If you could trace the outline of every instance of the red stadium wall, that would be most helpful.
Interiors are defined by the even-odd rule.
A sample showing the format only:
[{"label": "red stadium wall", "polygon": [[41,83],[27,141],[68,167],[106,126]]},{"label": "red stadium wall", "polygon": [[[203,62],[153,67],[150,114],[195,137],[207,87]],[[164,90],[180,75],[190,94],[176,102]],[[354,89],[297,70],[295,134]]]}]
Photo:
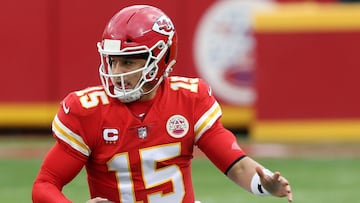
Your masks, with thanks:
[{"label": "red stadium wall", "polygon": [[256,37],[258,45],[257,52],[258,65],[256,70],[257,74],[256,88],[258,95],[256,106],[256,120],[252,130],[253,137],[258,140],[265,141],[349,141],[360,140],[360,109],[358,105],[360,101],[360,96],[357,92],[360,85],[358,77],[360,73],[360,62],[359,58],[360,48],[360,5],[339,5],[329,4],[323,5],[305,4],[301,5],[295,4],[284,4],[271,10],[260,12],[256,15],[255,29],[257,30]]},{"label": "red stadium wall", "polygon": [[[99,59],[96,44],[100,39],[105,25],[112,15],[122,7],[133,4],[133,1],[121,1],[109,0],[105,3],[101,1],[87,1],[83,0],[72,2],[58,0],[33,2],[17,0],[0,3],[0,13],[4,17],[0,19],[4,31],[0,35],[3,40],[3,48],[1,52],[3,59],[3,72],[0,76],[0,127],[48,127],[57,109],[59,101],[69,92],[93,85],[99,85],[98,69]],[[205,10],[213,4],[214,0],[198,0],[196,4],[191,1],[176,1],[154,0],[150,1],[140,0],[136,4],[148,4],[156,6],[162,9],[172,18],[177,29],[180,41],[178,45],[179,51],[177,64],[173,74],[194,77],[199,75],[195,67],[192,50],[194,32]],[[229,126],[242,126],[249,122],[252,114],[248,107],[234,106],[224,106],[224,112],[241,112],[237,121],[224,115],[225,123]]]},{"label": "red stadium wall", "polygon": [[[0,127],[49,127],[60,100],[68,93],[88,86],[100,84],[98,73],[99,59],[96,44],[100,40],[105,25],[113,14],[123,7],[133,4],[133,1],[127,1],[107,0],[106,3],[102,1],[63,1],[57,0],[47,1],[43,0],[35,2],[17,0],[0,3],[0,10],[2,17],[0,21],[3,28],[0,34],[3,44],[1,53],[2,59],[2,74],[0,74]],[[191,59],[191,54],[184,50],[191,43],[192,33],[187,31],[194,28],[201,13],[191,9],[203,10],[212,2],[207,0],[192,7],[188,5],[191,1],[178,2],[170,1],[136,1],[137,4],[150,4],[161,8],[173,18],[178,30],[181,39],[179,45],[180,52],[177,66],[185,68],[174,71],[189,76],[195,76],[196,72]],[[183,10],[189,10],[194,15],[183,15]]]},{"label": "red stadium wall", "polygon": [[[73,2],[56,0],[31,2],[18,0],[1,3],[1,23],[4,27],[5,32],[0,32],[4,42],[2,51],[4,72],[0,76],[2,94],[0,98],[0,102],[49,102],[58,101],[71,91],[91,85],[99,84],[98,73],[99,57],[97,51],[96,43],[100,40],[105,25],[112,15],[120,8],[130,4],[125,1],[110,0],[105,3],[101,1],[86,1],[82,0]],[[162,7],[173,16],[177,16],[177,4],[167,1],[137,1],[141,3],[149,3]]]},{"label": "red stadium wall", "polygon": [[[313,118],[317,119],[344,118],[354,119],[360,117],[360,108],[356,108],[360,102],[360,94],[355,93],[359,86],[360,60],[358,60],[360,51],[360,30],[349,32],[340,32],[336,31],[330,32],[309,33],[305,32],[299,33],[258,33],[257,38],[259,44],[258,55],[259,62],[258,67],[258,81],[257,89],[259,93],[259,98],[257,104],[258,111],[257,115],[259,119],[274,119],[278,120],[287,119],[304,119]],[[271,47],[277,47],[273,50]]]}]

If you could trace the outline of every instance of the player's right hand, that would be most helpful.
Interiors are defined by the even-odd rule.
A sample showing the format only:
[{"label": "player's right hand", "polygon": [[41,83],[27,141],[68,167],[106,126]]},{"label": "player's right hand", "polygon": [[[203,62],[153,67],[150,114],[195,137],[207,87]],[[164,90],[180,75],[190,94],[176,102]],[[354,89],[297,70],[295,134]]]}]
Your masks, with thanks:
[{"label": "player's right hand", "polygon": [[88,203],[114,203],[114,202],[107,200],[109,199],[98,197],[91,199],[85,202]]}]

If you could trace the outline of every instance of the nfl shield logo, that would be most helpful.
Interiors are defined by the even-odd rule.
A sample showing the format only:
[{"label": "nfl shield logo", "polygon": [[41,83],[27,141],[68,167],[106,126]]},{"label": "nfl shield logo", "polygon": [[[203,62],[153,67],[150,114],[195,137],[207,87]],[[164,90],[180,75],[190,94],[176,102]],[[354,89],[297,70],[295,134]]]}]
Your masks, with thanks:
[{"label": "nfl shield logo", "polygon": [[147,131],[146,127],[139,127],[138,130],[138,137],[142,139],[146,138],[147,136]]}]

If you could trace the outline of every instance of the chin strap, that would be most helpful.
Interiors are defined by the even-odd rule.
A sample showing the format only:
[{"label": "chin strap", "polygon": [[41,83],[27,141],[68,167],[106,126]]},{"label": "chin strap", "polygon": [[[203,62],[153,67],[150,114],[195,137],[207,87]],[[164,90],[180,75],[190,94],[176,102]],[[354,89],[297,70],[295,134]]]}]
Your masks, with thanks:
[{"label": "chin strap", "polygon": [[148,94],[155,90],[161,83],[162,82],[164,78],[168,77],[170,72],[172,71],[172,66],[177,62],[174,60],[172,61],[171,61],[164,72],[164,74],[159,78],[157,82],[150,90],[145,92],[140,88],[139,90],[131,92],[133,90],[129,90],[123,91],[116,87],[114,87],[114,94],[116,95],[120,95],[117,97],[121,102],[125,103],[129,103],[140,99],[142,95]]},{"label": "chin strap", "polygon": [[123,103],[129,103],[137,100],[140,99],[143,94],[142,90],[140,89],[137,91],[125,93],[126,92],[122,91],[115,87],[114,89],[114,93],[120,96],[116,97]]}]

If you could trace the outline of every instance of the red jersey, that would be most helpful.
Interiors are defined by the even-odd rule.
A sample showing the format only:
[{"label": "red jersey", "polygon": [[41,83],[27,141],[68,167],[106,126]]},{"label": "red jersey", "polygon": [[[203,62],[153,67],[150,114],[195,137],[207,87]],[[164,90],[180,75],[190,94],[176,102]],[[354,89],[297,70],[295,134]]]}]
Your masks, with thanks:
[{"label": "red jersey", "polygon": [[144,103],[145,106],[150,105],[146,111],[133,112],[129,106],[133,104],[125,104],[114,98],[108,97],[102,87],[94,87],[71,93],[64,99],[58,112],[53,122],[53,132],[59,143],[69,149],[68,152],[85,163],[90,191],[92,197],[104,197],[114,202],[133,203],[140,202],[144,203],[167,202],[178,203],[195,201],[191,177],[191,160],[193,156],[193,149],[196,144],[221,171],[225,172],[240,157],[244,156],[244,152],[237,146],[235,137],[220,124],[219,119],[222,115],[220,107],[211,92],[210,87],[198,78],[169,77],[164,80],[151,104]]}]

